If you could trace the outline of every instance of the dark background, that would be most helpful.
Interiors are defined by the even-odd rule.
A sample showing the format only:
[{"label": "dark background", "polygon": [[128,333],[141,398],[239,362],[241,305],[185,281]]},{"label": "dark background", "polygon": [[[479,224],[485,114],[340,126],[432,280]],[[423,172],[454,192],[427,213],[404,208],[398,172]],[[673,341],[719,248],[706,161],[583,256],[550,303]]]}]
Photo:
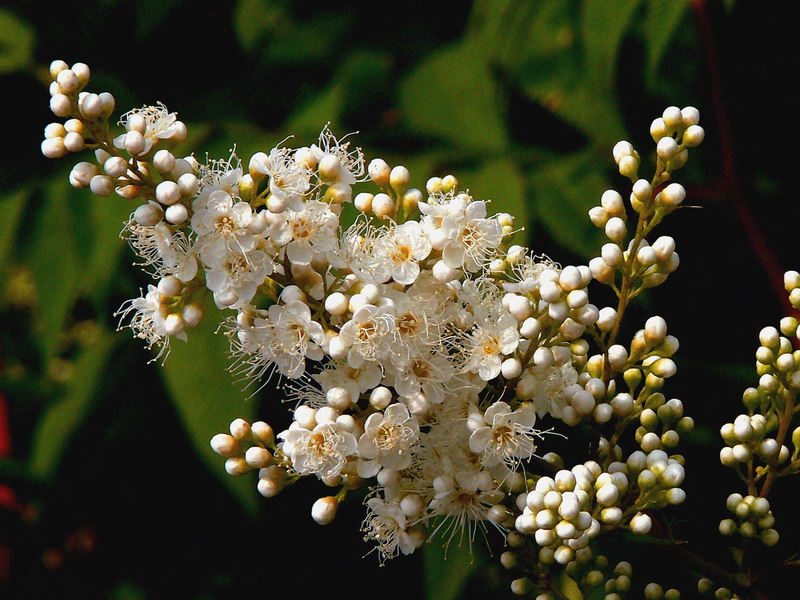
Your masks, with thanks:
[{"label": "dark background", "polygon": [[[325,489],[310,480],[272,500],[258,499],[255,519],[196,454],[184,426],[185,414],[169,399],[158,364],[132,339],[115,345],[81,422],[47,477],[33,476],[27,467],[39,422],[68,386],[74,339],[37,323],[37,295],[22,301],[15,277],[29,269],[59,270],[59,260],[37,262],[29,257],[63,252],[39,223],[49,204],[41,182],[65,178],[71,160],[47,161],[38,150],[44,126],[53,119],[41,70],[55,58],[87,62],[93,70],[92,90],[114,92],[119,112],[160,100],[205,136],[203,141],[222,152],[242,135],[266,151],[285,136],[300,112],[339,84],[346,90],[336,115],[336,131],[361,131],[358,142],[369,156],[408,157],[416,185],[422,187],[428,175],[452,172],[465,182],[485,157],[471,143],[425,131],[407,111],[400,92],[411,73],[431,56],[464,40],[488,3],[460,3],[454,8],[412,1],[383,10],[355,3],[264,3],[276,9],[257,42],[244,48],[234,4],[180,1],[143,3],[96,0],[61,4],[62,10],[45,10],[31,2],[6,2],[7,10],[27,24],[34,37],[30,64],[2,75],[6,135],[0,172],[3,196],[33,189],[3,268],[5,290],[0,315],[3,402],[7,414],[0,514],[0,592],[11,598],[216,598],[275,593],[285,584],[292,595],[332,594],[352,597],[445,595],[446,591],[423,585],[425,565],[419,553],[380,567],[357,531],[364,512],[358,501],[346,504],[334,524],[320,528],[308,518],[311,504]],[[668,396],[681,398],[699,427],[681,447],[687,458],[687,504],[665,513],[666,523],[712,559],[731,568],[730,556],[716,530],[727,494],[742,490],[733,475],[718,465],[718,428],[741,412],[741,390],[757,382],[753,357],[760,327],[776,324],[787,308],[781,288],[782,271],[800,266],[796,250],[796,96],[788,92],[797,73],[794,24],[784,3],[693,1],[676,27],[654,83],[644,81],[646,28],[632,23],[620,47],[610,99],[636,148],[649,148],[648,125],[669,104],[698,106],[707,135],[678,179],[686,184],[689,203],[702,208],[679,210],[662,229],[675,237],[683,265],[664,286],[643,298],[630,319],[630,335],[648,314],[662,314],[681,343],[678,375],[668,383]],[[501,108],[497,113],[520,164],[536,173],[541,161],[595,147],[601,174],[625,195],[601,129],[580,128],[528,89],[523,68],[496,56],[488,61]],[[64,329],[88,322],[110,331],[116,324],[110,313],[147,283],[124,247],[104,278],[104,293],[73,296]],[[586,230],[568,211],[543,219],[531,178],[528,230],[532,248],[568,265],[588,260],[585,250],[559,234]],[[765,566],[797,553],[796,482],[780,481],[771,498],[782,542],[763,556]],[[479,551],[465,598],[508,595],[509,575]],[[674,585],[691,580],[685,571],[664,573],[670,560],[649,547],[637,547],[636,579]],[[288,418],[277,400],[281,392],[266,386],[250,403],[277,426]],[[530,2],[537,9],[577,15],[588,2]],[[79,203],[53,221],[86,234]],[[632,555],[625,539],[610,539],[604,549],[612,558]],[[770,576],[775,591],[797,577],[786,567]],[[51,335],[61,340],[54,359],[41,350]],[[468,570],[456,556],[444,572]],[[503,189],[485,189],[501,206]],[[596,203],[603,189],[595,189],[586,206]],[[533,60],[528,69],[555,67]],[[565,455],[582,451],[565,442]],[[452,106],[465,101],[454,92]]]}]

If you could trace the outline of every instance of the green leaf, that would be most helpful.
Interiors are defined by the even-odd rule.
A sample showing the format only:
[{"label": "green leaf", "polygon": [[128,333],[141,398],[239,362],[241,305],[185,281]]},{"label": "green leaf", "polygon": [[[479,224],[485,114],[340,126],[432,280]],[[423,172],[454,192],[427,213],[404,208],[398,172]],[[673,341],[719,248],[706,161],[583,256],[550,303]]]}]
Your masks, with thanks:
[{"label": "green leaf", "polygon": [[11,253],[15,243],[20,226],[20,222],[27,199],[30,197],[31,191],[26,188],[21,188],[0,200],[0,275],[4,273],[5,264]]},{"label": "green leaf", "polygon": [[585,74],[605,90],[611,90],[614,84],[618,54],[623,40],[630,27],[634,15],[641,0],[620,0],[610,3],[606,0],[586,0],[582,3],[581,18],[581,30],[585,61]]},{"label": "green leaf", "polygon": [[486,161],[475,172],[466,174],[459,178],[462,186],[468,189],[470,194],[476,199],[493,201],[488,208],[490,213],[506,212],[514,216],[518,228],[529,225],[530,210],[525,187],[525,180],[514,161],[502,158]]},{"label": "green leaf", "polygon": [[465,539],[460,543],[453,539],[446,549],[435,543],[426,544],[423,548],[423,559],[425,596],[427,600],[453,600],[460,597],[471,575],[480,567],[481,557],[475,552],[470,552],[470,542]]},{"label": "green leaf", "polygon": [[303,106],[294,114],[290,118],[287,124],[287,129],[298,135],[318,134],[327,122],[339,122],[346,95],[346,89],[341,81],[334,81],[328,88],[314,96],[310,102]]},{"label": "green leaf", "polygon": [[81,206],[85,192],[72,188],[63,176],[45,185],[40,192],[44,196],[31,217],[36,219],[27,247],[27,264],[31,271],[36,288],[38,303],[38,329],[44,356],[50,358],[55,354],[59,334],[77,296],[81,285],[81,274],[86,264],[91,235],[87,221],[82,216]]},{"label": "green leaf", "polygon": [[31,471],[45,479],[53,475],[65,450],[93,406],[96,396],[95,391],[102,378],[110,354],[118,337],[110,332],[98,329],[92,343],[83,347],[74,362],[74,370],[63,396],[50,404],[37,424],[33,437],[32,447],[29,463]]},{"label": "green leaf", "polygon": [[407,76],[400,86],[399,103],[409,127],[423,134],[449,141],[462,148],[476,151],[481,154],[490,154],[508,148],[508,136],[505,123],[505,106],[495,85],[486,55],[477,44],[466,43],[445,48],[434,53]]},{"label": "green leaf", "polygon": [[252,51],[264,35],[276,29],[285,15],[285,9],[280,2],[268,2],[264,0],[239,0],[236,4],[233,16],[233,26],[240,45],[246,51]]},{"label": "green leaf", "polygon": [[256,411],[256,400],[247,398],[239,382],[235,382],[227,370],[229,345],[226,336],[216,333],[216,308],[212,313],[205,316],[200,325],[188,331],[188,342],[171,339],[171,351],[164,364],[162,372],[168,391],[187,434],[197,454],[230,490],[246,511],[252,515],[258,508],[257,501],[260,497],[255,487],[255,480],[249,476],[235,477],[228,475],[224,468],[224,459],[213,452],[209,442],[215,434],[227,431],[231,422],[238,417],[253,422]]},{"label": "green leaf", "polygon": [[597,204],[602,193],[608,185],[603,173],[598,167],[597,157],[592,152],[584,152],[556,159],[542,167],[531,175],[531,182],[534,190],[535,208],[534,219],[547,229],[552,237],[570,251],[587,259],[596,254],[604,240],[602,232],[591,223],[588,217],[588,210]]},{"label": "green leaf", "polygon": [[133,262],[134,256],[119,235],[124,223],[138,203],[114,196],[104,198],[86,192],[83,199],[85,215],[93,233],[86,266],[81,275],[82,293],[95,299],[100,307],[108,292],[123,253]]},{"label": "green leaf", "polygon": [[0,73],[8,73],[29,67],[33,62],[33,53],[35,38],[33,31],[28,24],[8,10],[0,8]]},{"label": "green leaf", "polygon": [[657,76],[657,71],[664,54],[668,49],[671,38],[682,21],[689,4],[687,0],[647,0],[645,17],[643,22],[645,47],[647,58],[645,72],[645,79],[648,85],[652,86]]}]

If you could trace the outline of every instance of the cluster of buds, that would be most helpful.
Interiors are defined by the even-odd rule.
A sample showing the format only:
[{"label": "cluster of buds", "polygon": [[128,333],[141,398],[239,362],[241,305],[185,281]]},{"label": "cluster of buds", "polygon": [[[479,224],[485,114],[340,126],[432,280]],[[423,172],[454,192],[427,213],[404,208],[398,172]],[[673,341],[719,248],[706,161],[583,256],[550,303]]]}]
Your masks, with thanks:
[{"label": "cluster of buds", "polygon": [[767,546],[774,546],[779,541],[779,533],[774,529],[775,519],[770,508],[770,504],[767,498],[750,495],[744,496],[734,492],[728,498],[726,504],[729,511],[733,514],[734,518],[723,519],[719,526],[720,533],[729,536],[738,532],[744,538],[757,538]]},{"label": "cluster of buds", "polygon": [[[735,470],[747,486],[747,494],[731,493],[725,505],[734,518],[724,518],[719,525],[719,532],[726,536],[740,535],[743,540],[759,539],[765,546],[775,546],[781,537],[775,527],[775,518],[771,510],[768,496],[777,479],[797,473],[800,469],[800,427],[791,430],[797,407],[797,393],[800,388],[800,351],[796,350],[791,338],[798,338],[798,320],[791,315],[781,319],[779,327],[764,327],[759,334],[759,346],[755,354],[758,385],[745,390],[741,399],[747,411],[721,427],[720,433],[725,445],[720,452],[720,463]],[[800,272],[790,271],[784,274],[784,283],[791,305],[796,309],[800,308]],[[790,440],[793,450],[789,448]]]}]

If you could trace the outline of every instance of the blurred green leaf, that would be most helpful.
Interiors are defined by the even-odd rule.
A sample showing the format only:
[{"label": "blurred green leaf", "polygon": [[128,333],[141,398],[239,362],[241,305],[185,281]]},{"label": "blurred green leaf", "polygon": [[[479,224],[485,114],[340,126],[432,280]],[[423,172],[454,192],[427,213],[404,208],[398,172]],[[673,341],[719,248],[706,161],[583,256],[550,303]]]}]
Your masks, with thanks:
[{"label": "blurred green leaf", "polygon": [[471,575],[479,569],[482,557],[476,552],[470,552],[470,544],[468,540],[464,540],[460,543],[452,539],[450,545],[445,549],[437,543],[426,544],[423,549],[424,587],[427,600],[454,600],[461,595]]},{"label": "blurred green leaf", "polygon": [[85,216],[89,220],[91,229],[94,232],[86,266],[81,276],[82,292],[96,300],[99,309],[104,306],[104,300],[114,276],[118,269],[120,258],[123,253],[133,262],[133,255],[119,235],[126,220],[136,207],[137,203],[113,195],[105,198],[97,196],[86,191],[84,201]]},{"label": "blurred green leaf", "polygon": [[489,213],[506,212],[514,216],[517,227],[527,226],[530,218],[530,208],[528,204],[525,187],[525,180],[515,163],[507,159],[495,159],[483,163],[475,172],[465,174],[463,178],[463,184],[474,198],[481,200],[490,200]]},{"label": "blurred green leaf", "polygon": [[255,487],[255,480],[248,476],[234,477],[227,474],[224,467],[224,458],[214,453],[210,446],[210,440],[215,434],[227,431],[230,424],[234,419],[240,417],[253,422],[257,407],[254,399],[249,399],[241,389],[243,383],[235,381],[227,370],[229,346],[227,338],[222,334],[216,334],[215,309],[196,327],[188,331],[189,340],[186,344],[178,340],[171,340],[171,351],[163,366],[162,374],[171,398],[194,448],[198,455],[229,489],[248,513],[254,514],[258,507],[257,501],[260,497]]},{"label": "blurred green leaf", "polygon": [[541,225],[546,228],[552,237],[572,252],[586,258],[594,256],[604,241],[602,232],[591,223],[587,216],[589,209],[597,204],[602,193],[608,185],[595,154],[591,152],[583,152],[556,159],[544,165],[531,175],[531,182],[534,190],[535,208],[534,216]]},{"label": "blurred green leaf", "polygon": [[42,196],[32,215],[35,220],[32,234],[28,241],[26,262],[31,271],[36,288],[38,303],[38,332],[45,357],[50,358],[55,354],[59,335],[82,284],[82,274],[87,261],[87,250],[90,246],[89,236],[93,237],[81,210],[85,192],[72,188],[63,175],[45,185],[38,193]]},{"label": "blurred green leaf", "polygon": [[310,102],[304,105],[289,118],[287,129],[298,135],[318,134],[328,121],[335,123],[340,120],[342,109],[346,95],[346,88],[341,81],[337,80],[312,98]]},{"label": "blurred green leaf", "polygon": [[35,39],[34,33],[28,24],[10,11],[0,8],[0,73],[7,73],[27,68],[32,64]]},{"label": "blurred green leaf", "polygon": [[681,23],[689,5],[688,0],[646,0],[646,11],[643,24],[645,47],[647,58],[645,73],[645,79],[648,85],[652,85],[657,77],[657,71],[664,54],[669,48],[670,41],[677,28]]},{"label": "blurred green leaf", "polygon": [[480,154],[489,154],[506,149],[508,145],[508,136],[505,123],[505,108],[493,79],[486,53],[476,43],[464,43],[439,50],[414,69],[400,85],[399,104],[409,127],[420,133],[446,140],[462,148],[476,151]]},{"label": "blurred green leaf", "polygon": [[606,0],[585,0],[582,4],[580,30],[585,59],[585,75],[604,90],[611,91],[615,82],[616,68],[619,51],[625,35],[629,30],[634,16],[641,0],[620,0],[610,3]]},{"label": "blurred green leaf", "polygon": [[246,51],[252,51],[264,35],[276,29],[285,15],[285,8],[281,2],[269,2],[265,0],[239,0],[236,4],[233,17],[233,26],[240,45]]},{"label": "blurred green leaf", "polygon": [[119,337],[107,331],[98,329],[91,343],[84,346],[73,363],[73,371],[62,397],[50,403],[38,422],[34,433],[29,463],[31,470],[37,475],[46,478],[54,474],[68,445],[88,415],[95,400],[95,390],[102,381],[110,353]]},{"label": "blurred green leaf", "polygon": [[4,271],[6,262],[10,256],[18,234],[20,221],[27,200],[30,196],[30,190],[27,188],[21,188],[16,191],[3,198],[0,202],[0,276]]}]

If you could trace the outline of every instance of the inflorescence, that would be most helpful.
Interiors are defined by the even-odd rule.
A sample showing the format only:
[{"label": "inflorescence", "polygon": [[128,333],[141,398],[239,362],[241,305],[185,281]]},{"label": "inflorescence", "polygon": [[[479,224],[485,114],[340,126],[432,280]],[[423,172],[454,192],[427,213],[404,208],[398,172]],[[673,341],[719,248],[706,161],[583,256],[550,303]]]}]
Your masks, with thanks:
[{"label": "inflorescence", "polygon": [[[312,145],[292,149],[282,143],[243,162],[237,156],[203,161],[171,152],[186,136],[186,126],[162,104],[127,111],[118,123],[125,131],[112,134],[113,96],[83,91],[90,77],[86,64],[52,64],[51,109],[63,121],[46,126],[42,152],[52,158],[91,149],[96,160],[76,163],[69,182],[103,196],[118,195],[139,202],[121,232],[157,283],[119,309],[120,322],[165,359],[172,338],[187,339],[204,314],[208,294],[225,316],[222,329],[230,340],[233,373],[255,382],[276,375],[289,380],[296,405],[289,429],[275,433],[268,423],[237,420],[210,441],[232,476],[257,471],[257,491],[270,498],[303,476],[315,477],[334,491],[313,503],[312,517],[321,524],[332,522],[346,494],[365,488],[364,538],[373,544],[380,561],[416,551],[426,539],[441,537],[445,544],[470,542],[491,527],[505,536],[508,547],[500,562],[523,575],[512,583],[513,591],[551,597],[550,566],[563,565],[583,591],[605,586],[606,598],[620,598],[630,585],[631,566],[624,562],[609,570],[606,557],[592,553],[590,540],[617,528],[647,535],[657,509],[683,502],[684,459],[675,449],[693,424],[681,401],[664,394],[665,381],[677,372],[673,356],[680,346],[661,316],[651,316],[626,344],[620,327],[630,301],[644,290],[661,285],[680,263],[673,238],[652,231],[685,200],[686,189],[670,180],[704,136],[697,109],[669,107],[651,126],[657,166],[651,180],[640,178],[641,157],[629,142],[619,142],[612,151],[619,173],[632,181],[628,197],[608,189],[588,216],[609,240],[587,265],[561,265],[511,241],[518,229],[511,214],[490,214],[486,201],[473,198],[453,175],[428,179],[424,191],[413,187],[408,169],[375,159],[367,164],[361,150],[325,127]],[[762,331],[760,386],[744,393],[749,412],[723,428],[722,462],[736,468],[759,459],[763,473],[797,462],[771,434],[783,420],[756,412],[761,405],[785,406],[786,391],[800,388],[797,352],[773,329]],[[723,521],[720,530],[775,543],[774,517],[752,484],[747,497],[735,494],[727,501],[734,518]],[[593,434],[586,461],[570,467],[547,447],[552,429],[568,437],[574,427],[585,427]],[[618,299],[614,307],[591,304],[588,288],[593,279],[609,287]],[[676,591],[649,584],[646,598],[677,598]],[[620,440],[630,427],[635,448],[624,448]],[[781,331],[795,336],[798,323],[785,321]],[[347,203],[353,204],[357,217],[345,219]],[[353,192],[357,184],[370,184],[371,191]],[[794,276],[791,290],[800,289],[800,276]]]}]

